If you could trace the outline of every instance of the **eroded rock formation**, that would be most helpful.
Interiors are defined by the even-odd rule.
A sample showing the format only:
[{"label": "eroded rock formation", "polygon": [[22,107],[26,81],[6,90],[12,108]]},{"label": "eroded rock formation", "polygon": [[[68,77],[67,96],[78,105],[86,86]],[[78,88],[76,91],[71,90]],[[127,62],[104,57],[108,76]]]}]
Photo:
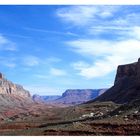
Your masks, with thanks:
[{"label": "eroded rock formation", "polygon": [[13,82],[7,80],[1,72],[0,74],[0,106],[1,112],[4,108],[4,110],[8,108],[15,107],[19,107],[23,106],[21,107],[28,105],[26,104],[30,104],[34,103],[30,94],[29,91],[25,90],[21,85],[14,84]]},{"label": "eroded rock formation", "polygon": [[128,103],[134,100],[140,99],[140,58],[137,62],[131,64],[123,65],[118,66],[116,77],[114,82],[114,86],[112,87],[108,90],[102,95],[95,99],[94,101],[112,101],[118,103]]},{"label": "eroded rock formation", "polygon": [[30,91],[25,90],[21,85],[15,84],[10,81],[9,81],[4,77],[2,73],[0,73],[0,94],[12,94],[24,97],[31,97],[30,93],[28,92]]}]

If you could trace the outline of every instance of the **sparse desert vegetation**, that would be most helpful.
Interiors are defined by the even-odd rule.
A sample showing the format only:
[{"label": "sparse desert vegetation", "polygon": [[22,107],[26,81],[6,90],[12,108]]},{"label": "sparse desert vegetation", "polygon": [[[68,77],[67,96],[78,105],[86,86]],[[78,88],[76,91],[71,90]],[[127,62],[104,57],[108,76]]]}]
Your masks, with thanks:
[{"label": "sparse desert vegetation", "polygon": [[[42,106],[42,110],[38,111],[37,110],[38,114],[37,116],[36,113],[30,113],[25,117],[25,115],[20,116],[20,120],[19,121],[17,116],[14,120],[8,119],[2,122],[1,121],[0,130],[0,134],[3,135],[139,135],[140,125],[140,119],[139,104],[132,106],[131,104],[131,108],[123,105],[112,103],[114,102],[104,102],[102,103],[95,103],[85,104],[69,107],[55,107],[49,108]],[[91,116],[82,117],[80,117],[86,114],[91,114],[92,111],[96,114]],[[41,105],[37,107],[34,107],[34,112],[35,112],[37,108],[41,109]],[[131,109],[126,110],[125,107],[129,108]],[[137,118],[136,116],[137,113]]]}]

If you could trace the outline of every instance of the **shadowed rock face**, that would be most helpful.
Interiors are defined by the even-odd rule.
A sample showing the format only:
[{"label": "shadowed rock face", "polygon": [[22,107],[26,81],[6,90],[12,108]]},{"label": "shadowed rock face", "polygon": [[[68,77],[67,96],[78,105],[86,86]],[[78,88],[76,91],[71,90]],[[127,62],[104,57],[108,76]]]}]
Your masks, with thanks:
[{"label": "shadowed rock face", "polygon": [[140,60],[139,58],[138,62],[130,64],[124,65],[122,65],[118,66],[117,72],[114,84],[115,85],[108,90],[102,95],[95,99],[94,101],[112,101],[118,103],[128,103],[132,101],[133,100],[140,99]]},{"label": "shadowed rock face", "polygon": [[131,63],[133,64],[123,65],[118,66],[117,72],[114,84],[121,80],[122,78],[129,77],[133,77],[137,76],[137,63]]}]

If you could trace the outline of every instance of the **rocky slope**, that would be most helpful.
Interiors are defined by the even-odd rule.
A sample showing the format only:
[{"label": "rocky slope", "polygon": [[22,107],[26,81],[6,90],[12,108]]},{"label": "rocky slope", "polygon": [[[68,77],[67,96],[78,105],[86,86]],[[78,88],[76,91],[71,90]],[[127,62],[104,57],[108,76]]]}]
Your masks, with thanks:
[{"label": "rocky slope", "polygon": [[107,89],[69,89],[65,91],[62,95],[63,96],[53,101],[52,103],[61,104],[73,105],[80,104],[93,99],[100,95],[104,93]]},{"label": "rocky slope", "polygon": [[117,72],[114,84],[115,85],[105,92],[105,93],[94,100],[92,101],[112,101],[116,103],[128,103],[134,100],[140,99],[140,59],[136,62],[131,64],[123,65],[118,66]]},{"label": "rocky slope", "polygon": [[6,109],[8,106],[9,108],[12,107],[25,106],[25,105],[33,103],[32,97],[31,96],[29,92],[29,91],[26,90],[20,85],[15,84],[10,81],[9,81],[4,77],[2,73],[0,73],[0,108],[2,112],[2,109]]}]

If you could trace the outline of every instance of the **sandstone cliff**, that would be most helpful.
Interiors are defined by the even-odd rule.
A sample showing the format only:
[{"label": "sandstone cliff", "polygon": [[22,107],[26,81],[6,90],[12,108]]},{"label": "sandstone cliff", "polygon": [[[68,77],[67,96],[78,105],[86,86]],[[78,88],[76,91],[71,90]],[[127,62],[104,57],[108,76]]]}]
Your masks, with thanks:
[{"label": "sandstone cliff", "polygon": [[5,78],[4,77],[0,72],[0,94],[13,94],[24,97],[31,97],[30,93],[28,93],[30,92],[24,89],[22,89],[24,88],[20,85],[15,84],[10,81],[9,81]]},{"label": "sandstone cliff", "polygon": [[108,90],[105,93],[94,100],[92,101],[112,101],[118,103],[128,103],[134,100],[140,99],[140,58],[137,62],[131,64],[123,65],[118,66],[116,77],[114,82],[114,86],[112,87]]},{"label": "sandstone cliff", "polygon": [[1,72],[0,75],[0,105],[1,105],[0,109],[2,109],[2,106],[4,109],[7,105],[8,108],[8,106],[10,107],[14,106],[12,107],[16,106],[15,107],[19,106],[23,106],[27,104],[33,103],[32,97],[31,96],[29,92],[29,91],[26,90],[20,85],[15,84],[10,81],[7,80]]}]

